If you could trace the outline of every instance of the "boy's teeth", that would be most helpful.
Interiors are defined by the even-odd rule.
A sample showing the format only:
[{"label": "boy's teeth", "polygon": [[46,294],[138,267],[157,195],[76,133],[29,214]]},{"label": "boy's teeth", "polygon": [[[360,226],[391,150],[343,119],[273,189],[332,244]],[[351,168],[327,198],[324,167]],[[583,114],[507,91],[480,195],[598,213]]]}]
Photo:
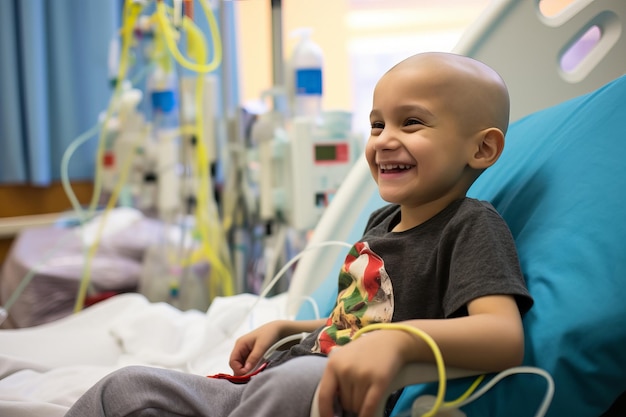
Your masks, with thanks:
[{"label": "boy's teeth", "polygon": [[411,168],[407,165],[401,164],[384,164],[380,166],[383,170],[402,169],[407,169]]}]

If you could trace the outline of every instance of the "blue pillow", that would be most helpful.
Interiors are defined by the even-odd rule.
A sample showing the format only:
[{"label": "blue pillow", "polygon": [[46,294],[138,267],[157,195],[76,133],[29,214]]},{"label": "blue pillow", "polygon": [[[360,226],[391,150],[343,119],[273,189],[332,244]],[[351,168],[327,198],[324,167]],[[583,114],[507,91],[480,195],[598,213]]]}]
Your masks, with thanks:
[{"label": "blue pillow", "polygon": [[[600,416],[626,388],[626,75],[595,91],[530,115],[511,125],[502,158],[481,176],[469,192],[470,196],[491,201],[508,223],[516,240],[522,268],[535,305],[524,317],[526,344],[524,364],[542,368],[554,376],[555,394],[547,416]],[[542,378],[534,375],[517,375],[505,379],[484,396],[462,409],[469,416],[533,416],[544,395],[546,384]],[[408,409],[416,396],[426,393],[435,394],[435,383],[407,387],[393,413]],[[450,383],[448,401],[468,387],[467,379]]]}]

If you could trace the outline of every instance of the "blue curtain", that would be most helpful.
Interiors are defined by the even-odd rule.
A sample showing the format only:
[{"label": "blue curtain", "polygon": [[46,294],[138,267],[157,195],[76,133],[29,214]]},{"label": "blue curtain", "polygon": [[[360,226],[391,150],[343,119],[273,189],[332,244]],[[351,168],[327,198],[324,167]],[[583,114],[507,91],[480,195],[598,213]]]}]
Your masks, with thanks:
[{"label": "blue curtain", "polygon": [[[106,110],[113,90],[109,80],[108,53],[110,41],[120,27],[124,0],[0,0],[0,184],[28,184],[44,186],[60,178],[61,162],[65,150],[71,142],[96,124],[100,113]],[[73,180],[92,180],[95,172],[95,157],[98,143],[97,136],[82,145],[72,157],[69,167],[69,177]],[[236,106],[238,94],[235,46],[235,16],[232,2],[224,2],[224,16],[227,22],[225,35],[233,41],[224,52],[224,58],[232,69],[231,85],[227,100],[228,106]],[[196,0],[195,5],[196,22],[208,37],[209,30],[201,6]],[[216,73],[221,76],[219,68]]]},{"label": "blue curtain", "polygon": [[[108,80],[108,46],[115,30],[120,26],[122,1],[115,0],[1,0],[0,6],[0,89],[2,96],[0,103],[0,184],[23,184],[46,185],[60,178],[61,159],[66,148],[76,137],[96,124],[99,113],[107,106],[111,90]],[[70,163],[70,179],[91,179],[94,172],[94,156],[98,140],[92,140],[80,148]]]}]

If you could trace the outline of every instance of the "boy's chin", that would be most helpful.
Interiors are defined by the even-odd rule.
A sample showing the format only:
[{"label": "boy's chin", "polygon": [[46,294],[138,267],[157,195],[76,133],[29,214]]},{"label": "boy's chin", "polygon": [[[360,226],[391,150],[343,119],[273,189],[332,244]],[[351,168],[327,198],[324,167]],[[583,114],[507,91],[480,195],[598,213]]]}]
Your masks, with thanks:
[{"label": "boy's chin", "polygon": [[381,198],[385,201],[389,203],[396,204],[401,204],[407,200],[411,196],[408,196],[406,190],[399,189],[396,187],[391,187],[379,186],[378,192]]},{"label": "boy's chin", "polygon": [[381,198],[386,202],[391,204],[395,204],[402,205],[402,203],[403,199],[398,197],[398,196],[387,193],[388,194],[382,193],[380,193]]}]

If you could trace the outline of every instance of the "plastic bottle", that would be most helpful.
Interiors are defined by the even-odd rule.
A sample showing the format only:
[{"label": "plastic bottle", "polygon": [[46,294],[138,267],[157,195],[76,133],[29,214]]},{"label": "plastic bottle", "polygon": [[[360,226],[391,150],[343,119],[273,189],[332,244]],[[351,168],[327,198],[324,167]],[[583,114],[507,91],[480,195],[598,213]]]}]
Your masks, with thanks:
[{"label": "plastic bottle", "polygon": [[147,88],[150,93],[152,112],[153,124],[156,131],[160,129],[175,129],[179,128],[179,107],[177,78],[176,73],[172,70],[167,71],[158,64],[149,77],[147,83]]},{"label": "plastic bottle", "polygon": [[157,206],[161,215],[170,215],[178,209],[180,204],[180,183],[178,170],[180,162],[180,143],[179,139],[180,121],[177,78],[174,70],[167,71],[158,64],[149,78],[147,87],[151,95],[153,129],[156,140],[157,172],[158,196]]},{"label": "plastic bottle", "polygon": [[[129,81],[124,81],[119,96],[113,104],[114,111],[107,120],[105,111],[98,116],[101,123],[106,121],[105,134],[105,143],[102,164],[102,189],[100,200],[100,205],[106,205],[118,183],[121,174],[121,170],[127,158],[133,157],[135,141],[144,126],[143,116],[137,110],[137,106],[141,100],[142,95],[141,91],[133,88]],[[122,194],[126,191],[123,185]]]},{"label": "plastic bottle", "polygon": [[323,52],[319,45],[311,40],[312,29],[308,28],[300,28],[293,33],[300,36],[300,40],[294,49],[289,64],[289,68],[293,82],[293,115],[298,116],[319,117],[321,113],[321,109],[323,90]]}]

